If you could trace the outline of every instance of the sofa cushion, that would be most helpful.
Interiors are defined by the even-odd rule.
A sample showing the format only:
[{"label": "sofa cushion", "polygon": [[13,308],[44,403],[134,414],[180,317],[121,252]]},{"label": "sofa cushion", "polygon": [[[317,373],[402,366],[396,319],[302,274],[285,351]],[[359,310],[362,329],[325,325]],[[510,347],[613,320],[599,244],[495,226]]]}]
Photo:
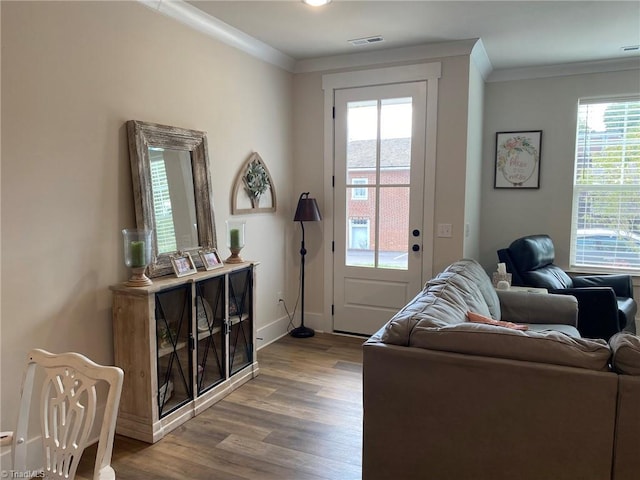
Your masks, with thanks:
[{"label": "sofa cushion", "polygon": [[632,375],[640,375],[640,337],[626,332],[621,332],[616,334],[609,339],[609,343],[613,354],[612,359],[613,367],[618,373]]},{"label": "sofa cushion", "polygon": [[529,330],[536,332],[545,332],[554,331],[559,332],[574,338],[582,338],[579,332],[576,327],[570,325],[554,323],[554,324],[535,323],[533,324],[527,324]]},{"label": "sofa cushion", "polygon": [[519,360],[581,368],[600,371],[607,371],[611,352],[605,340],[574,338],[555,331],[539,332],[514,330],[500,327],[466,322],[468,323],[439,327],[425,327],[420,324],[415,325],[410,341],[410,346],[435,350],[482,356]]},{"label": "sofa cushion", "polygon": [[464,298],[459,290],[446,283],[434,285],[428,285],[411,301],[397,313],[391,319],[383,328],[381,340],[385,343],[404,346],[408,346],[413,330],[417,324],[434,327],[440,327],[452,324],[466,322],[466,313],[468,309]]},{"label": "sofa cushion", "polygon": [[468,320],[473,323],[479,323],[497,326],[518,330],[528,330],[528,326],[523,324],[518,324],[511,322],[505,321],[495,320],[489,317],[470,311],[467,315]]},{"label": "sofa cushion", "polygon": [[[472,287],[470,290],[477,291],[481,296],[484,301],[491,317],[496,320],[501,319],[500,301],[491,280],[481,265],[476,261],[472,259],[463,259],[450,265],[443,273],[454,273],[460,277],[456,279],[459,285],[464,278],[465,288]],[[474,305],[468,304],[469,310],[481,313],[478,309],[474,308]]]}]

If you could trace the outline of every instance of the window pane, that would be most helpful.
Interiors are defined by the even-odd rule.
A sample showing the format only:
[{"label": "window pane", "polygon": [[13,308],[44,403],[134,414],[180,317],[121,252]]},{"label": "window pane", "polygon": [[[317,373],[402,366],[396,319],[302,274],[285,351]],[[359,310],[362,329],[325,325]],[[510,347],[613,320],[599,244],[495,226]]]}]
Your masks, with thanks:
[{"label": "window pane", "polygon": [[347,172],[348,184],[350,175],[356,172],[363,171],[367,172],[375,171],[377,163],[378,110],[378,105],[376,100],[370,101],[350,102],[347,107],[348,134],[347,147]]},{"label": "window pane", "polygon": [[381,101],[381,119],[380,168],[380,184],[409,184],[411,155],[412,113],[412,98],[398,98],[396,99],[386,99]]},{"label": "window pane", "polygon": [[409,187],[386,187],[380,189],[380,216],[379,267],[406,270],[408,266],[408,242],[409,220]]},{"label": "window pane", "polygon": [[636,99],[616,102],[580,103],[578,113],[578,123],[574,193],[572,264],[579,266],[597,266],[618,269],[640,269],[640,101]]},{"label": "window pane", "polygon": [[367,201],[350,200],[351,196],[347,196],[347,204],[346,208],[347,216],[346,243],[347,247],[346,252],[345,265],[350,266],[375,267],[375,228],[376,200],[374,187],[359,187],[363,190],[366,190]]},{"label": "window pane", "polygon": [[163,149],[155,148],[149,148],[149,153],[154,213],[156,225],[156,234],[158,253],[172,252],[177,250],[173,217],[173,213],[165,162]]}]

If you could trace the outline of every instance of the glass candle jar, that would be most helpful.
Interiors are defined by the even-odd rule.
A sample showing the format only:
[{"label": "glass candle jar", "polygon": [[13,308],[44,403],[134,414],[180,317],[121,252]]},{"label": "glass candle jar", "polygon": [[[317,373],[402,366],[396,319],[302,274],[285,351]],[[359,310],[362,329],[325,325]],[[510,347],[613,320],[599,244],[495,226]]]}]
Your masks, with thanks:
[{"label": "glass candle jar", "polygon": [[243,261],[239,256],[239,253],[245,245],[245,228],[246,222],[243,220],[226,220],[227,234],[227,246],[231,252],[231,256],[227,258],[226,263],[239,263]]},{"label": "glass candle jar", "polygon": [[152,245],[152,230],[142,229],[122,229],[124,245],[124,261],[126,266],[132,269],[133,275],[126,284],[130,286],[144,286],[152,283],[145,274],[145,270],[151,261]]}]

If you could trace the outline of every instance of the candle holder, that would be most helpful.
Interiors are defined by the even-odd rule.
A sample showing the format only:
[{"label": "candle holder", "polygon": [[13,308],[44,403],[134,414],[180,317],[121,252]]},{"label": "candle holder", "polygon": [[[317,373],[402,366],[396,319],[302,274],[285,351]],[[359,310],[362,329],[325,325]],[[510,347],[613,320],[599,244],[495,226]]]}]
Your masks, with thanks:
[{"label": "candle holder", "polygon": [[152,285],[152,281],[145,275],[145,271],[151,260],[152,230],[142,229],[122,229],[124,244],[124,255],[125,265],[132,269],[132,277],[124,284],[128,286],[137,287]]},{"label": "candle holder", "polygon": [[238,255],[245,244],[245,221],[235,220],[226,220],[227,234],[227,246],[231,252],[231,256],[226,259],[224,263],[240,263],[244,260]]}]

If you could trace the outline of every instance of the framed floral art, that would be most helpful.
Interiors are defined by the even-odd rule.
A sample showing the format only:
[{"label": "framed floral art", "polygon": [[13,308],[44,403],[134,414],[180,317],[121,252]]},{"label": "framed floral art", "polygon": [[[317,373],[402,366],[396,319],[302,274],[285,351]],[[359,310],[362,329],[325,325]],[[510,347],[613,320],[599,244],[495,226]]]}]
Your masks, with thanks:
[{"label": "framed floral art", "polygon": [[514,189],[538,189],[540,185],[540,171],[541,149],[542,130],[532,131],[496,132],[496,154],[494,184],[494,188],[499,189],[507,188]]}]

